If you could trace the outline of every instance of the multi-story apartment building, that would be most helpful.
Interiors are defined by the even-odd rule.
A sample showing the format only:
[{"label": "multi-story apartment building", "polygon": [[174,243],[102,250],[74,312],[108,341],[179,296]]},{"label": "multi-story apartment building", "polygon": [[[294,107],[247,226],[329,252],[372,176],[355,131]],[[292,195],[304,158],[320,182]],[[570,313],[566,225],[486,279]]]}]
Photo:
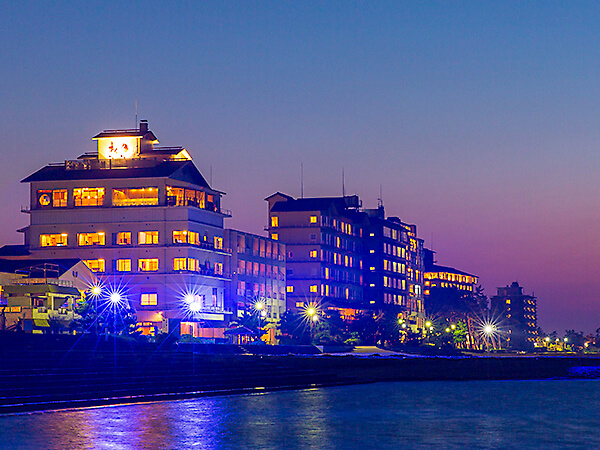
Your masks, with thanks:
[{"label": "multi-story apartment building", "polygon": [[475,288],[478,282],[478,277],[469,273],[450,267],[436,264],[434,257],[435,252],[428,249],[424,249],[424,254],[425,272],[424,276],[425,280],[425,296],[429,296],[432,289],[438,288],[443,289],[453,289],[463,293],[475,293]]},{"label": "multi-story apartment building", "polygon": [[286,276],[285,245],[270,238],[236,230],[226,229],[224,234],[225,246],[231,249],[230,267],[228,271],[231,275],[231,282],[226,287],[226,298],[230,298],[235,306],[238,318],[243,316],[244,312],[251,314],[260,314],[263,319],[268,322],[277,322],[286,309]]},{"label": "multi-story apartment building", "polygon": [[287,287],[287,309],[295,311],[317,300],[329,308],[339,309],[343,317],[352,316],[356,310],[365,308],[363,293],[362,234],[358,213],[360,201],[357,196],[318,198],[303,198],[297,199],[277,192],[266,199],[269,206],[268,229],[271,239],[285,243],[286,247]]},{"label": "multi-story apartment building", "polygon": [[365,299],[375,308],[379,310],[389,305],[397,305],[401,307],[408,323],[415,328],[421,326],[419,319],[423,317],[423,240],[417,237],[416,225],[408,225],[396,217],[385,218],[385,209],[381,205],[378,209],[364,210],[362,223],[364,244],[364,264],[365,272],[364,279]]},{"label": "multi-story apartment building", "polygon": [[497,288],[497,295],[490,297],[491,312],[498,322],[501,339],[504,345],[510,348],[520,350],[525,350],[533,348],[537,335],[537,298],[533,295],[527,295],[523,293],[523,289],[518,282],[514,282],[509,286]]},{"label": "multi-story apartment building", "polygon": [[221,208],[221,192],[211,188],[194,164],[188,152],[183,147],[155,147],[158,141],[144,120],[136,130],[107,130],[94,137],[98,151],[81,155],[78,159],[48,165],[22,180],[30,185],[30,225],[24,229],[26,242],[34,258],[80,258],[102,279],[105,291],[119,294],[112,299],[126,299],[135,308],[139,322],[150,333],[172,329],[180,324],[182,332],[202,337],[204,328],[222,330],[232,314],[231,305],[225,305],[225,287],[230,275],[224,271],[230,252],[224,245],[223,220],[229,214]]}]

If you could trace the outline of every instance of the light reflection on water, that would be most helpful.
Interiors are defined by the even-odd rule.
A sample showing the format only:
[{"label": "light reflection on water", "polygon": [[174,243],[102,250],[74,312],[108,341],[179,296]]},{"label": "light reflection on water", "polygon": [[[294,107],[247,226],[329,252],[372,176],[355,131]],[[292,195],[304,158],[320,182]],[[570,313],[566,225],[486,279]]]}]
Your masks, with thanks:
[{"label": "light reflection on water", "polygon": [[191,400],[6,416],[0,417],[0,448],[94,449],[259,448],[466,448],[600,448],[600,421],[597,416],[600,405],[600,381],[594,380],[545,381],[388,383],[240,396],[211,397]]}]

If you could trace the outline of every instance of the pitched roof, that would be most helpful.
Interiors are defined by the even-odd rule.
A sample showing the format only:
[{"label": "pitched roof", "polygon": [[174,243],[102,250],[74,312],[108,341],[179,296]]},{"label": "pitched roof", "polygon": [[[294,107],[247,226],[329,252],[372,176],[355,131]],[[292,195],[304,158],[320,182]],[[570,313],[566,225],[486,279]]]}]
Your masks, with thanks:
[{"label": "pitched roof", "polygon": [[94,136],[92,139],[106,138],[115,137],[137,137],[146,139],[152,141],[156,141],[157,139],[153,132],[149,131],[144,131],[137,129],[126,129],[124,130],[106,130]]},{"label": "pitched roof", "polygon": [[24,270],[30,271],[34,278],[37,277],[43,277],[44,268],[45,266],[47,272],[50,272],[54,275],[61,276],[68,271],[74,266],[82,260],[75,258],[69,258],[67,259],[20,259],[16,260],[8,259],[0,259],[0,272],[5,273],[23,273]]},{"label": "pitched roof", "polygon": [[295,211],[326,211],[333,207],[339,212],[341,213],[348,208],[354,206],[352,202],[355,196],[350,197],[329,197],[307,198],[294,199],[291,197],[285,201],[276,202],[270,210],[274,212]]},{"label": "pitched roof", "polygon": [[426,266],[425,272],[441,272],[450,273],[475,277],[477,276],[457,269],[450,267],[433,264],[427,267]]},{"label": "pitched roof", "polygon": [[202,187],[211,188],[192,162],[188,160],[183,161],[164,161],[152,166],[146,167],[123,167],[108,169],[90,169],[72,170],[66,168],[66,164],[54,165],[48,165],[22,180],[23,183],[39,181],[90,180],[113,179],[140,178],[170,178],[185,182],[189,182]]}]

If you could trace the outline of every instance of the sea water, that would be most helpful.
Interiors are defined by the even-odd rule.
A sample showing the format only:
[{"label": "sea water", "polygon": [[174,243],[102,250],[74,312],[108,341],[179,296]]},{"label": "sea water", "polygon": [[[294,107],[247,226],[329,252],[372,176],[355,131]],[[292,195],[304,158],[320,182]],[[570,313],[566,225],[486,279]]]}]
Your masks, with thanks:
[{"label": "sea water", "polygon": [[600,380],[545,380],[538,381],[407,382],[385,383],[244,395],[236,395],[130,405],[0,416],[0,449],[6,449],[283,449],[306,448],[310,449],[457,448],[600,448]]}]

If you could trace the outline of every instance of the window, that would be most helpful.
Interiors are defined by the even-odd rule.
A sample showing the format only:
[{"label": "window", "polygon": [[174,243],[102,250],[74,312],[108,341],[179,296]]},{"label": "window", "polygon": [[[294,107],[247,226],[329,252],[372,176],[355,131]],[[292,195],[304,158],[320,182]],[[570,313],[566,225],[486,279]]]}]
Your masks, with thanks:
[{"label": "window", "polygon": [[272,233],[271,235],[271,239],[276,240],[278,240],[278,233]]},{"label": "window", "polygon": [[272,216],[271,219],[271,227],[278,227],[278,217],[276,216]]},{"label": "window", "polygon": [[188,270],[191,271],[198,271],[200,267],[199,262],[197,259],[192,258],[188,258]]},{"label": "window", "polygon": [[223,238],[221,237],[215,236],[214,239],[214,243],[215,249],[223,249]]},{"label": "window", "polygon": [[67,206],[67,190],[63,189],[55,190],[46,189],[44,190],[38,190],[37,195],[38,203],[41,208],[48,208],[52,207],[56,208],[65,207]]},{"label": "window", "polygon": [[40,235],[40,247],[53,246],[67,246],[67,233],[62,234],[44,234]]},{"label": "window", "polygon": [[61,190],[54,190],[53,193],[53,207],[57,208],[60,207],[67,207],[67,192],[66,188]]},{"label": "window", "polygon": [[223,264],[221,263],[215,263],[214,265],[214,269],[215,273],[219,275],[223,275]]},{"label": "window", "polygon": [[139,259],[138,262],[138,269],[141,271],[158,271],[159,262],[158,258],[153,258],[155,259]]},{"label": "window", "polygon": [[149,206],[158,205],[158,187],[145,187],[143,188],[125,188],[113,189],[112,194],[112,202],[113,206]]},{"label": "window", "polygon": [[313,258],[317,258],[318,254],[318,251],[316,250],[311,250],[309,253],[310,257]]},{"label": "window", "polygon": [[105,245],[105,232],[99,232],[95,233],[77,233],[78,241],[78,245],[80,246],[103,245]]},{"label": "window", "polygon": [[129,259],[117,259],[115,262],[115,270],[119,272],[127,272],[131,271],[131,260]]},{"label": "window", "polygon": [[317,293],[318,291],[318,285],[310,285],[310,292],[313,293]]},{"label": "window", "polygon": [[141,306],[146,306],[157,305],[157,293],[142,293],[141,295],[140,302]]},{"label": "window", "polygon": [[173,231],[173,243],[176,244],[183,244],[187,242],[187,231]]},{"label": "window", "polygon": [[98,206],[102,206],[104,201],[105,189],[103,188],[75,188],[73,191],[73,199],[75,207]]},{"label": "window", "polygon": [[105,263],[104,259],[98,259],[94,260],[84,260],[84,262],[89,268],[92,272],[105,272]]},{"label": "window", "polygon": [[317,216],[310,216],[309,222],[312,224],[316,224],[317,222]]},{"label": "window", "polygon": [[294,291],[294,287],[290,285],[288,287],[287,285],[286,291],[289,293],[293,293]]},{"label": "window", "polygon": [[118,232],[116,238],[116,244],[119,245],[131,245],[131,232]]},{"label": "window", "polygon": [[187,270],[187,258],[174,258],[173,269],[177,271],[182,270]]},{"label": "window", "polygon": [[138,241],[140,245],[154,244],[158,244],[158,231],[141,231],[138,235]]},{"label": "window", "polygon": [[312,241],[316,241],[317,237],[318,236],[314,233],[310,234],[310,240]]}]

